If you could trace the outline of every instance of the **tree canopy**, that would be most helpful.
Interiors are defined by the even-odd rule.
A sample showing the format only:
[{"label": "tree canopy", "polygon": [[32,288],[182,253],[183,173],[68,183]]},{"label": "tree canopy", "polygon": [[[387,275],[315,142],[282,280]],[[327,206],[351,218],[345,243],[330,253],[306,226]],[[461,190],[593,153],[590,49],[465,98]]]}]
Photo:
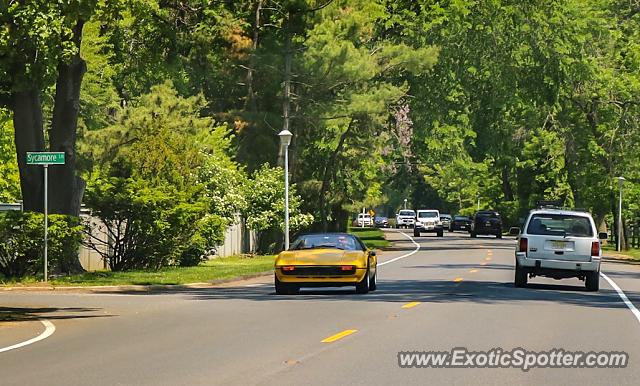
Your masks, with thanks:
[{"label": "tree canopy", "polygon": [[617,176],[626,176],[624,217],[633,221],[640,213],[640,9],[636,1],[608,0],[475,1],[471,0],[244,0],[238,1],[68,0],[60,1],[0,1],[0,171],[0,200],[23,199],[28,209],[40,210],[41,170],[24,165],[24,151],[40,150],[66,151],[71,162],[54,176],[54,212],[76,214],[86,186],[107,176],[140,179],[184,192],[187,202],[204,202],[202,215],[231,221],[235,213],[245,213],[255,227],[279,228],[276,216],[259,217],[280,209],[276,167],[283,163],[276,133],[287,127],[294,135],[290,150],[291,173],[300,225],[316,229],[344,229],[350,214],[368,206],[390,216],[407,198],[412,207],[433,207],[453,213],[471,214],[478,206],[500,210],[509,224],[516,225],[537,199],[562,199],[566,205],[589,208],[603,228],[616,212]]}]

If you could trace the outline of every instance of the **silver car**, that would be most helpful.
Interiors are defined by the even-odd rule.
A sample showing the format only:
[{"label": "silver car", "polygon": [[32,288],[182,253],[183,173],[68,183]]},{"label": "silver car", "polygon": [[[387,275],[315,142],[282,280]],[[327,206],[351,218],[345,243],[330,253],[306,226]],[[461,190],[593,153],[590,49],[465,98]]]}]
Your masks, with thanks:
[{"label": "silver car", "polygon": [[[515,287],[522,287],[526,285],[528,279],[537,276],[543,276],[558,279],[574,277],[584,280],[588,291],[598,291],[601,256],[601,239],[607,239],[607,233],[598,234],[593,218],[588,212],[556,209],[531,210],[522,231],[518,236],[515,255],[516,260],[515,277]],[[509,233],[519,233],[517,228]]]}]

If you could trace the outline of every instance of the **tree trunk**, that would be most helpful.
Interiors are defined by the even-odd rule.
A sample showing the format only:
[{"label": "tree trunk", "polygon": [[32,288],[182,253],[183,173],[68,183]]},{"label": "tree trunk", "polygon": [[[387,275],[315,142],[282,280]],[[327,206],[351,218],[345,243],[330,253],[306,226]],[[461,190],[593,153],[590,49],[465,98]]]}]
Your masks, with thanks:
[{"label": "tree trunk", "polygon": [[329,187],[330,181],[335,173],[337,157],[342,149],[347,138],[351,131],[354,121],[352,118],[347,128],[340,138],[338,144],[332,154],[325,166],[323,174],[322,183],[319,195],[319,206],[321,214],[322,231],[326,232],[328,230],[327,213],[326,193]]},{"label": "tree trunk", "polygon": [[507,166],[506,165],[502,167],[502,184],[503,192],[506,201],[512,201],[514,200],[514,196],[509,177],[509,171]]},{"label": "tree trunk", "polygon": [[[51,166],[50,171],[50,203],[51,213],[79,216],[81,203],[86,182],[76,175],[76,163],[77,159],[76,150],[77,126],[81,83],[86,70],[86,64],[78,52],[69,63],[60,63],[58,67],[58,74],[51,130],[49,134],[50,151],[65,152],[65,165]],[[76,45],[80,46],[84,21],[78,21],[74,30],[74,38]]]},{"label": "tree trunk", "polygon": [[253,28],[252,49],[252,54],[249,61],[249,66],[246,77],[247,93],[244,109],[254,112],[257,112],[257,106],[255,92],[253,86],[253,76],[256,64],[256,52],[259,42],[261,23],[262,0],[257,0],[254,14],[255,16]]},{"label": "tree trunk", "polygon": [[26,152],[44,150],[43,118],[39,89],[34,88],[24,91],[14,92],[12,95],[13,120],[15,133],[15,140],[21,187],[24,210],[43,212],[43,167],[36,165],[26,165]]}]

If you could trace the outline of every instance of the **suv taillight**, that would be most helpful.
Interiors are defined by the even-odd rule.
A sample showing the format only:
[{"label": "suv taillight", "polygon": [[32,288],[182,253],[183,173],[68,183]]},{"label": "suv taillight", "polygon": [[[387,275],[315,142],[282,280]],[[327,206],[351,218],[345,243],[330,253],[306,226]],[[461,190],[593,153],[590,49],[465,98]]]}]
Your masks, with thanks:
[{"label": "suv taillight", "polygon": [[600,252],[600,242],[596,241],[593,241],[591,247],[591,256],[599,256]]},{"label": "suv taillight", "polygon": [[527,252],[528,246],[528,239],[526,238],[520,238],[519,241],[519,252]]}]

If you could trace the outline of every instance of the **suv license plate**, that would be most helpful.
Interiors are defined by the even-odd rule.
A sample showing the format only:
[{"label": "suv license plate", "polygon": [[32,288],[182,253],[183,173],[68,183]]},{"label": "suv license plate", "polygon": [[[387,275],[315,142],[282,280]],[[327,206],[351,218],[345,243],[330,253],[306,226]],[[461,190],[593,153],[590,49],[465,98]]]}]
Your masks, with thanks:
[{"label": "suv license plate", "polygon": [[555,241],[555,240],[551,242],[553,250],[554,249],[558,249],[562,250],[566,248],[565,247],[566,243],[563,241]]}]

